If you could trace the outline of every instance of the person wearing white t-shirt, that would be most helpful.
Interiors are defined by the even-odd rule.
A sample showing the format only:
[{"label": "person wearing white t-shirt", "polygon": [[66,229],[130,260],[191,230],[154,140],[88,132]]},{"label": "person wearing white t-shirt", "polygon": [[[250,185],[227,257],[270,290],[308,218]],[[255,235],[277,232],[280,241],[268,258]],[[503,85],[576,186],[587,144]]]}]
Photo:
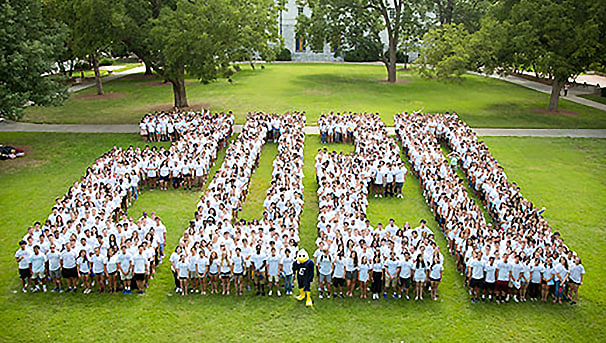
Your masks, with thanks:
[{"label": "person wearing white t-shirt", "polygon": [[282,269],[284,279],[285,295],[292,295],[293,285],[293,277],[294,275],[293,270],[293,266],[295,259],[291,255],[291,250],[287,247],[284,252],[284,255],[281,261]]},{"label": "person wearing white t-shirt", "polygon": [[25,294],[27,291],[27,286],[29,285],[29,281],[31,276],[31,271],[29,265],[30,264],[29,260],[31,253],[26,247],[27,243],[23,240],[19,242],[20,248],[16,251],[15,256],[16,262],[18,263],[19,271],[20,278],[22,282],[22,290]]},{"label": "person wearing white t-shirt", "polygon": [[77,270],[76,261],[76,254],[72,248],[72,242],[67,242],[65,245],[65,250],[63,250],[60,257],[60,261],[62,270],[62,277],[67,280],[67,288],[65,292],[76,291],[78,274]]},{"label": "person wearing white t-shirt", "polygon": [[42,286],[42,289],[45,293],[47,291],[46,286],[44,283],[45,277],[45,273],[47,259],[46,255],[41,252],[39,246],[35,245],[33,249],[33,255],[32,253],[29,259],[30,261],[30,266],[32,278],[37,284],[34,291],[40,290],[40,286]]},{"label": "person wearing white t-shirt", "polygon": [[121,246],[121,252],[117,256],[117,268],[120,274],[120,278],[124,287],[123,294],[131,294],[131,284],[133,269],[133,258],[131,254],[127,250],[126,244]]},{"label": "person wearing white t-shirt", "polygon": [[273,292],[273,288],[275,287],[277,292],[276,292],[278,296],[281,296],[279,285],[281,271],[282,265],[281,267],[281,262],[282,258],[277,255],[277,251],[275,247],[271,247],[271,255],[267,259],[267,267],[268,289],[268,296],[271,296]]},{"label": "person wearing white t-shirt", "polygon": [[138,253],[134,255],[132,259],[134,274],[133,279],[135,280],[138,290],[139,295],[144,293],[146,276],[147,276],[149,271],[147,262],[148,258],[144,253],[144,245],[139,245],[138,249]]},{"label": "person wearing white t-shirt", "polygon": [[265,295],[265,287],[266,265],[267,257],[262,253],[262,249],[261,245],[257,245],[256,249],[256,253],[252,255],[251,259],[253,271],[253,279],[255,284],[256,290],[256,295]]},{"label": "person wearing white t-shirt", "polygon": [[93,256],[91,256],[92,270],[95,280],[98,286],[98,293],[105,293],[105,283],[107,271],[106,272],[107,257],[101,254],[100,248],[96,246]]},{"label": "person wearing white t-shirt", "polygon": [[398,297],[397,293],[398,283],[398,270],[400,263],[396,258],[394,251],[391,250],[389,259],[386,259],[384,263],[384,278],[385,282],[383,295],[386,300],[389,288],[392,288],[393,296],[396,300]]},{"label": "person wearing white t-shirt", "polygon": [[409,289],[411,285],[412,281],[412,270],[413,262],[411,259],[410,254],[407,250],[404,254],[404,258],[400,260],[399,272],[399,276],[400,286],[398,292],[400,299],[402,295],[402,289],[405,293],[406,300],[410,300],[409,293]]},{"label": "person wearing white t-shirt", "polygon": [[431,288],[431,296],[432,300],[437,301],[437,297],[438,287],[441,281],[442,277],[443,270],[443,266],[439,255],[435,254],[433,262],[429,269],[429,277]]},{"label": "person wearing white t-shirt", "polygon": [[569,288],[569,298],[572,299],[570,305],[575,305],[578,300],[578,291],[579,287],[583,284],[583,276],[585,272],[584,266],[581,263],[580,257],[575,257],[574,262],[570,268],[569,275],[569,281],[570,279]]},{"label": "person wearing white t-shirt", "polygon": [[487,295],[489,300],[492,300],[493,293],[495,292],[496,284],[496,271],[495,258],[494,256],[490,256],[487,263],[484,266],[485,277],[484,282],[484,292],[483,297]]},{"label": "person wearing white t-shirt", "polygon": [[332,276],[333,290],[333,297],[337,298],[337,290],[339,291],[338,295],[340,298],[344,298],[343,292],[343,288],[345,285],[345,276],[346,272],[345,270],[346,260],[342,251],[340,251],[335,258],[333,264],[333,272]]},{"label": "person wearing white t-shirt", "polygon": [[91,292],[90,267],[90,261],[86,249],[81,249],[76,260],[77,265],[77,269],[78,275],[84,287],[83,294],[88,294]]},{"label": "person wearing white t-shirt", "polygon": [[61,285],[61,272],[60,257],[60,253],[56,249],[55,243],[50,245],[50,250],[47,254],[49,276],[52,280],[55,285],[51,292],[58,292],[62,293],[63,291]]},{"label": "person wearing white t-shirt", "polygon": [[485,274],[484,264],[479,253],[474,253],[473,258],[468,264],[467,270],[467,276],[469,280],[469,284],[471,291],[472,298],[471,301],[472,303],[479,302],[480,293],[484,282]]},{"label": "person wearing white t-shirt", "polygon": [[106,271],[108,281],[109,293],[112,294],[117,291],[117,277],[118,269],[117,265],[118,261],[118,256],[116,253],[116,247],[110,247],[107,252],[107,256]]},{"label": "person wearing white t-shirt", "polygon": [[185,253],[179,256],[179,260],[176,264],[178,278],[180,282],[180,289],[182,295],[188,295],[188,285],[189,267],[189,263],[186,259]]},{"label": "person wearing white t-shirt", "polygon": [[231,273],[234,279],[235,290],[237,295],[243,295],[243,284],[242,280],[245,273],[246,272],[244,259],[242,255],[240,246],[235,248],[235,254],[231,258]]}]

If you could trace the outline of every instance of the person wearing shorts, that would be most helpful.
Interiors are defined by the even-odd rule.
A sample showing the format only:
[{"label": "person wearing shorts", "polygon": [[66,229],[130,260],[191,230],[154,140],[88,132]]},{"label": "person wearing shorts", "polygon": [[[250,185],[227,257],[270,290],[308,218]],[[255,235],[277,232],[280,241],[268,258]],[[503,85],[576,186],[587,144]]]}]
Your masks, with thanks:
[{"label": "person wearing shorts", "polygon": [[20,248],[16,251],[15,256],[16,262],[18,263],[19,271],[19,276],[22,282],[22,290],[25,294],[27,291],[27,286],[29,285],[29,281],[31,276],[31,271],[29,265],[30,264],[29,259],[31,252],[30,250],[26,248],[27,243],[23,240],[19,242]]},{"label": "person wearing shorts", "polygon": [[132,273],[133,271],[133,257],[127,252],[127,248],[124,244],[121,248],[121,253],[118,254],[117,261],[117,266],[124,289],[122,294],[131,294],[131,281],[133,277]]},{"label": "person wearing shorts", "polygon": [[256,295],[259,296],[259,295],[264,296],[265,294],[265,287],[266,265],[267,259],[266,255],[262,253],[261,249],[261,245],[256,245],[256,253],[252,255],[251,259],[253,271],[253,280],[255,285],[256,291]]},{"label": "person wearing shorts", "polygon": [[47,291],[46,284],[44,283],[45,277],[45,267],[47,260],[46,255],[41,252],[39,246],[35,245],[33,248],[34,253],[30,257],[30,268],[33,282],[37,283],[34,291],[40,290],[41,286],[44,293]]},{"label": "person wearing shorts", "polygon": [[469,284],[471,290],[472,296],[471,302],[474,303],[479,302],[480,293],[483,286],[483,281],[485,277],[484,264],[481,259],[480,253],[474,253],[473,258],[468,264],[467,269],[467,276],[470,281]]},{"label": "person wearing shorts", "polygon": [[397,290],[398,286],[398,270],[400,263],[396,258],[394,251],[390,251],[390,258],[385,261],[384,266],[384,278],[385,282],[383,295],[385,300],[387,297],[388,291],[391,287],[392,293],[394,299],[398,298]]},{"label": "person wearing shorts", "polygon": [[337,289],[339,292],[338,296],[342,298],[344,297],[343,292],[343,288],[345,285],[345,267],[346,261],[345,261],[343,252],[339,252],[333,264],[332,284],[333,288],[333,295],[336,299],[337,293]]},{"label": "person wearing shorts", "polygon": [[134,277],[133,278],[136,283],[138,290],[138,294],[143,294],[145,289],[145,284],[146,276],[149,272],[148,268],[147,257],[144,253],[144,245],[139,245],[138,249],[138,253],[133,256],[132,261],[134,273]]},{"label": "person wearing shorts", "polygon": [[75,293],[77,286],[77,280],[78,276],[76,259],[76,255],[72,248],[72,242],[65,243],[65,250],[61,254],[60,260],[63,278],[67,280],[67,287],[66,292],[74,291]]},{"label": "person wearing shorts", "polygon": [[276,247],[271,247],[271,255],[267,259],[267,267],[268,289],[268,296],[272,295],[274,286],[276,289],[277,296],[281,296],[279,284],[280,278],[279,276],[282,272],[281,257],[277,255]]},{"label": "person wearing shorts", "polygon": [[180,283],[179,289],[181,290],[181,295],[188,295],[188,283],[189,269],[190,263],[186,259],[185,255],[183,254],[179,256],[179,260],[176,264],[177,272],[177,276]]},{"label": "person wearing shorts", "polygon": [[319,284],[320,288],[319,297],[321,300],[323,297],[323,290],[326,290],[327,294],[327,298],[330,298],[331,290],[332,287],[331,282],[332,269],[333,269],[332,257],[330,255],[328,249],[325,249],[322,255],[319,256],[317,260],[318,265],[319,279]]},{"label": "person wearing shorts", "polygon": [[345,277],[347,284],[347,291],[346,295],[352,298],[355,287],[358,282],[358,260],[357,253],[354,249],[346,260],[345,263],[345,271],[346,269]]},{"label": "person wearing shorts", "polygon": [[412,281],[412,269],[413,263],[410,256],[410,252],[404,252],[404,258],[400,260],[399,273],[399,281],[400,287],[398,293],[400,298],[402,295],[402,289],[405,293],[406,300],[410,299],[409,295],[409,291]]},{"label": "person wearing shorts", "polygon": [[49,276],[54,284],[56,286],[50,291],[53,292],[59,291],[58,292],[62,293],[63,291],[61,287],[61,272],[60,257],[60,253],[56,251],[56,247],[54,243],[50,245],[50,250],[47,254]]},{"label": "person wearing shorts", "polygon": [[497,277],[496,286],[496,293],[497,303],[509,301],[509,291],[509,282],[511,271],[512,266],[508,261],[508,255],[504,254],[501,260],[497,263],[496,270]]},{"label": "person wearing shorts", "polygon": [[495,261],[495,257],[491,256],[488,261],[488,263],[484,265],[485,276],[484,281],[483,288],[484,296],[487,296],[491,302],[493,294],[495,292],[496,286],[496,267],[494,263]]},{"label": "person wearing shorts", "polygon": [[429,277],[431,288],[431,296],[432,300],[437,301],[437,296],[438,288],[442,278],[443,268],[439,255],[434,255],[434,259],[432,264],[429,270]]}]

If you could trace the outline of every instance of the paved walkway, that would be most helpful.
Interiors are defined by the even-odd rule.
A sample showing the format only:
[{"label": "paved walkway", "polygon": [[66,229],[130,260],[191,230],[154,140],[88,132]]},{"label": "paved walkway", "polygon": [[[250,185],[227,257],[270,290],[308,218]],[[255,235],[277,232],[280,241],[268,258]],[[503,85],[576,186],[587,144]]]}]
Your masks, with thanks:
[{"label": "paved walkway", "polygon": [[[134,74],[141,73],[145,72],[145,65],[133,68],[120,72],[113,73],[107,76],[101,78],[102,82],[103,83],[123,77],[129,75]],[[68,92],[75,92],[95,86],[95,82],[94,81],[81,84],[75,85],[68,88]]]},{"label": "paved walkway", "polygon": [[[139,128],[137,124],[39,124],[19,122],[5,121],[0,123],[0,132],[61,132],[84,133],[139,133]],[[565,137],[606,138],[606,129],[520,129],[498,128],[474,128],[473,130],[480,136],[516,136],[539,137]],[[319,134],[319,128],[316,126],[305,126],[305,134]],[[388,134],[395,135],[395,127],[388,127]],[[242,125],[235,125],[234,130],[237,133],[242,131]]]},{"label": "paved walkway", "polygon": [[[485,76],[506,81],[512,83],[547,94],[551,94],[551,87],[552,86],[511,75],[509,75],[504,77],[497,74],[490,75],[470,72],[472,74]],[[560,98],[564,99],[580,104],[604,111],[606,111],[606,105],[577,96],[579,93],[571,90],[567,96],[561,96]]]}]

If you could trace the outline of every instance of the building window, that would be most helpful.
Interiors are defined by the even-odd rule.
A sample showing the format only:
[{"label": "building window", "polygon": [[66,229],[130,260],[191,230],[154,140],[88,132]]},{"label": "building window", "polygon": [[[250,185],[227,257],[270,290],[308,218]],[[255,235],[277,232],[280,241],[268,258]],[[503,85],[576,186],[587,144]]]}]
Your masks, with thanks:
[{"label": "building window", "polygon": [[297,9],[298,11],[298,15],[303,15],[304,8],[303,7],[298,7]]},{"label": "building window", "polygon": [[306,48],[306,39],[296,38],[295,45],[295,51],[298,52],[304,52]]}]

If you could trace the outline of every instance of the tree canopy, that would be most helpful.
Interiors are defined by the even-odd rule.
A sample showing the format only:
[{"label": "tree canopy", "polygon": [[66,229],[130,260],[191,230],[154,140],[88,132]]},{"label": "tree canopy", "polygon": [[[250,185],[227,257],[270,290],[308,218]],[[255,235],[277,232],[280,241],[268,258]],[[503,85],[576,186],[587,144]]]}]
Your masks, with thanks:
[{"label": "tree canopy", "polygon": [[157,19],[152,20],[153,26],[150,32],[152,52],[151,59],[155,70],[173,85],[175,107],[188,107],[185,89],[185,73],[203,82],[208,82],[227,70],[229,63],[245,56],[249,57],[257,55],[272,59],[271,45],[278,42],[277,21],[278,6],[274,0],[249,0],[245,1],[229,0],[211,0],[199,1],[177,0],[175,8],[163,7]]},{"label": "tree canopy", "polygon": [[0,5],[0,58],[0,116],[16,119],[20,117],[24,106],[28,104],[43,105],[58,105],[67,97],[66,88],[60,76],[51,75],[56,69],[55,61],[65,48],[64,42],[66,31],[60,23],[46,21],[43,15],[43,7],[41,2],[37,0],[5,0]]}]

